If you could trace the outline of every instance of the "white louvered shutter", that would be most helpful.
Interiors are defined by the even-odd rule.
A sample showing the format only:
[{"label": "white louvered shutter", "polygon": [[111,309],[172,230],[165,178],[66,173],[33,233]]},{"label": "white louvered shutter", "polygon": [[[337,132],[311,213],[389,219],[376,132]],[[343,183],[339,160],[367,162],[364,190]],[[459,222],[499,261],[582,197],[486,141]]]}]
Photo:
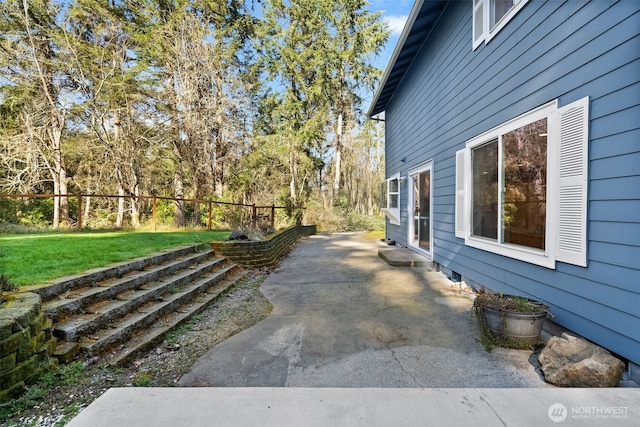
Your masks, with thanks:
[{"label": "white louvered shutter", "polygon": [[567,263],[587,267],[586,249],[587,243],[587,217],[588,159],[588,132],[589,98],[587,97],[558,109],[559,134],[558,209],[558,226],[556,260]]},{"label": "white louvered shutter", "polygon": [[465,161],[465,149],[456,152],[456,162],[455,191],[455,237],[465,238]]}]

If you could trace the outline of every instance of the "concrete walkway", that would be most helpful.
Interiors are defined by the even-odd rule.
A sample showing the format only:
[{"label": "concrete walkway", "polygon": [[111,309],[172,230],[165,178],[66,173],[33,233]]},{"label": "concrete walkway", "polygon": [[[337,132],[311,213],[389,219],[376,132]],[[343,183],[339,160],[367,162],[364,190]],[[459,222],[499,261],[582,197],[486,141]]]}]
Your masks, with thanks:
[{"label": "concrete walkway", "polygon": [[503,426],[573,426],[586,427],[593,426],[636,427],[640,420],[640,390],[634,389],[498,389],[332,388],[115,388],[108,391],[69,423],[67,427],[180,427],[223,426],[308,427],[347,426],[370,427],[434,426],[443,427],[476,426],[480,427]]},{"label": "concrete walkway", "polygon": [[69,426],[143,425],[168,426],[233,425],[243,426],[326,425],[386,426],[391,425],[555,425],[559,420],[568,425],[635,425],[640,421],[640,389],[558,389],[543,382],[535,356],[529,351],[497,349],[489,353],[476,341],[477,327],[471,311],[471,294],[440,275],[423,267],[391,267],[377,255],[381,244],[360,234],[315,235],[300,242],[291,254],[260,288],[275,307],[267,319],[223,342],[206,353],[179,382],[179,388],[155,389],[111,389],[76,417]]}]

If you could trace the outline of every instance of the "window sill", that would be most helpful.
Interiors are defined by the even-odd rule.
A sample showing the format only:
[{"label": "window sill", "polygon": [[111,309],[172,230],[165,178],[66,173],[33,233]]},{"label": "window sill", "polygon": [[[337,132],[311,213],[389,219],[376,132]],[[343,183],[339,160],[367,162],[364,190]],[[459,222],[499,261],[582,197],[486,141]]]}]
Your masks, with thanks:
[{"label": "window sill", "polygon": [[399,209],[396,208],[392,209],[387,209],[383,208],[381,210],[389,220],[391,224],[396,225],[400,225],[400,214]]},{"label": "window sill", "polygon": [[465,245],[514,259],[551,269],[555,269],[555,259],[549,255],[546,251],[538,250],[521,246],[504,244],[500,244],[491,240],[470,236],[465,239]]}]

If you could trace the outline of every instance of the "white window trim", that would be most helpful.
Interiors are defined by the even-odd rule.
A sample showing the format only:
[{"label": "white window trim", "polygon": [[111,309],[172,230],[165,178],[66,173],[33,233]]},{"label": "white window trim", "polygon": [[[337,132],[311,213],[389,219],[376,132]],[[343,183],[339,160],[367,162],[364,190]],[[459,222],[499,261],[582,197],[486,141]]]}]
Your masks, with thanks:
[{"label": "white window trim", "polygon": [[[465,245],[534,264],[554,269],[557,261],[587,267],[586,248],[587,206],[588,124],[589,97],[579,100],[558,109],[558,100],[550,102],[479,135],[467,141],[465,149],[456,152],[456,201],[455,236],[465,240]],[[473,192],[471,150],[499,137],[500,135],[546,117],[548,122],[547,169],[547,209],[545,233],[545,249],[541,250],[497,241],[471,235],[472,197]],[[561,165],[562,157],[568,157],[565,166]],[[569,196],[565,196],[564,189],[568,189]],[[579,225],[574,219],[579,216]],[[563,120],[568,122],[565,127]]]},{"label": "white window trim", "polygon": [[[465,244],[469,246],[550,268],[555,268],[555,237],[549,221],[553,215],[547,215],[547,222],[545,232],[545,249],[541,250],[522,246],[503,243],[472,235],[470,230],[472,201],[471,197],[473,190],[471,167],[471,151],[476,148],[510,131],[544,118],[551,118],[553,112],[557,111],[557,100],[553,101],[522,115],[467,141],[465,157],[465,228]],[[548,138],[547,161],[547,182],[555,182],[553,175],[555,157],[552,153],[553,147],[552,138]],[[553,200],[556,198],[554,186],[547,185],[547,212],[554,212]],[[549,119],[548,126],[548,134],[553,135],[554,124]]]},{"label": "white window trim", "polygon": [[456,152],[455,201],[454,216],[455,214],[455,237],[465,239],[468,237],[466,231],[470,229],[467,223],[466,206],[466,195],[469,191],[465,191],[467,186],[466,179],[469,175],[466,171],[466,167],[469,163],[470,159],[466,159],[468,155],[470,158],[470,150],[465,148]]},{"label": "white window trim", "polygon": [[[381,208],[381,210],[389,220],[390,224],[397,225],[401,225],[400,219],[401,193],[400,189],[401,185],[400,175],[401,174],[397,173],[386,179],[387,204],[387,208]],[[398,199],[398,203],[396,208],[389,208],[390,198],[390,182],[397,179],[398,183],[398,189],[397,193]],[[396,194],[396,192],[393,193]]]},{"label": "white window trim", "polygon": [[[492,28],[490,21],[490,0],[474,0],[472,4],[472,46],[474,50],[483,43],[486,44],[494,37],[498,34],[503,27],[524,7],[529,0],[516,0],[514,5]],[[482,29],[481,34],[477,39],[475,38],[476,30],[476,14],[480,13],[482,14]]]}]

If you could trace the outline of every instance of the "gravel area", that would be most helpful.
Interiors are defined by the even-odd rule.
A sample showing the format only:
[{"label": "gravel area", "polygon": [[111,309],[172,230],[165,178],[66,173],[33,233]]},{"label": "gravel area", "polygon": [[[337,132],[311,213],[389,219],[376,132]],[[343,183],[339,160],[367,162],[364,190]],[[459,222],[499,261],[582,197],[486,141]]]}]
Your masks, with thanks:
[{"label": "gravel area", "polygon": [[259,290],[259,286],[267,277],[269,271],[252,271],[249,277],[230,290],[217,301],[166,338],[164,342],[126,367],[112,367],[100,358],[82,359],[42,375],[38,382],[29,387],[22,397],[0,406],[0,424],[4,426],[30,426],[39,427],[62,426],[107,390],[112,387],[172,387],[193,365],[200,356],[218,343],[259,322],[270,313],[272,306]]}]

